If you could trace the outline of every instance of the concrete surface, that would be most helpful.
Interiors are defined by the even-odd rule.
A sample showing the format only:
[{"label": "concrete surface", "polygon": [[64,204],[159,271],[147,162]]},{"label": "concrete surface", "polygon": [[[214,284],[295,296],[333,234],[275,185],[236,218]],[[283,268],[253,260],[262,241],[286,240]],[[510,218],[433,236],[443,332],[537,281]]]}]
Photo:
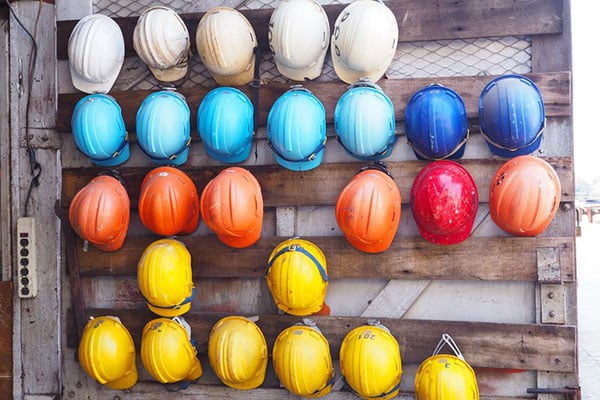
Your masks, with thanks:
[{"label": "concrete surface", "polygon": [[582,389],[582,400],[595,400],[600,398],[600,381],[598,374],[600,367],[600,254],[598,250],[600,246],[600,216],[595,216],[593,224],[588,222],[586,217],[581,224],[582,235],[576,239],[578,294],[579,362],[580,385]]}]

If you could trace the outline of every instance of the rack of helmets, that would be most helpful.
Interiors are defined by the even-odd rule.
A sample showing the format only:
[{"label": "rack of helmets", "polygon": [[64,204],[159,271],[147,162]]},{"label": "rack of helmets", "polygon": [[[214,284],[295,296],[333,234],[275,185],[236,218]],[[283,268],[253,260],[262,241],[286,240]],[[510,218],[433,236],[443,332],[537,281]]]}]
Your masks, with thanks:
[{"label": "rack of helmets", "polygon": [[[201,219],[225,246],[243,250],[259,241],[263,222],[263,201],[260,183],[248,169],[236,165],[249,158],[256,124],[254,102],[236,87],[253,83],[256,65],[256,34],[247,19],[236,10],[221,6],[206,12],[196,28],[196,44],[201,60],[219,86],[207,93],[197,110],[197,132],[209,156],[228,165],[200,191],[180,167],[186,163],[191,143],[190,125],[191,111],[183,95],[173,88],[186,76],[190,59],[190,40],[186,25],[176,13],[163,6],[147,8],[139,18],[133,36],[134,49],[160,83],[170,87],[145,97],[136,114],[137,145],[155,166],[142,181],[137,209],[142,225],[162,238],[151,243],[138,258],[137,275],[139,290],[155,316],[143,329],[139,353],[144,368],[157,382],[185,386],[201,377],[202,371],[190,326],[185,319],[195,295],[190,252],[177,236],[195,233]],[[395,238],[401,217],[401,193],[385,163],[397,140],[393,103],[377,83],[388,67],[396,50],[398,35],[396,17],[381,1],[355,0],[338,15],[330,39],[327,15],[315,0],[287,0],[274,10],[269,25],[269,43],[279,73],[296,82],[318,78],[328,48],[338,77],[349,85],[335,106],[334,125],[337,140],[349,155],[367,164],[341,190],[335,206],[335,220],[349,243],[364,253],[385,253]],[[489,186],[490,217],[503,230],[515,236],[534,236],[543,232],[553,219],[560,202],[561,190],[558,175],[545,160],[529,155],[539,147],[545,127],[545,113],[541,93],[533,81],[523,76],[507,75],[491,80],[480,94],[478,113],[481,130],[492,153],[507,160],[497,171]],[[469,136],[465,105],[458,92],[434,83],[413,93],[404,114],[406,136],[416,159],[429,161],[419,172],[410,190],[410,207],[421,237],[436,245],[452,245],[465,241],[471,233],[480,199],[471,173],[456,160],[462,158]],[[119,103],[108,94],[120,71],[124,55],[123,37],[118,25],[106,15],[92,14],[79,20],[69,39],[69,63],[74,87],[88,94],[75,105],[71,121],[75,146],[99,168],[117,168],[129,159],[129,141]],[[274,102],[267,117],[267,143],[280,167],[298,172],[319,168],[327,146],[325,110],[319,98],[301,85],[294,85]],[[265,261],[267,285],[278,310],[303,318],[323,311],[328,281],[326,256],[315,243],[300,237],[282,241]],[[339,354],[341,372],[349,388],[361,398],[392,398],[398,394],[402,370],[399,344],[386,327],[375,321],[347,332]],[[277,377],[292,394],[317,398],[330,392],[334,375],[328,341],[310,318],[279,333],[270,354]],[[130,219],[130,199],[117,173],[104,173],[88,182],[74,197],[69,207],[69,222],[80,238],[106,252],[117,251],[123,246]],[[207,343],[210,366],[224,384],[235,389],[254,389],[262,384],[269,354],[263,333],[252,319],[232,314],[216,322]],[[91,319],[82,332],[78,353],[81,366],[92,378],[114,389],[128,389],[137,382],[136,353],[131,334],[117,317],[104,316]],[[444,335],[432,356],[421,363],[415,381],[415,392],[424,399],[435,387],[465,399],[479,398],[476,377],[452,339]],[[107,53],[103,63],[92,62],[90,49],[102,47]],[[445,343],[455,352],[437,360]],[[289,36],[290,27],[303,33]],[[454,375],[443,374],[442,365]],[[300,12],[307,18],[294,18]]]}]

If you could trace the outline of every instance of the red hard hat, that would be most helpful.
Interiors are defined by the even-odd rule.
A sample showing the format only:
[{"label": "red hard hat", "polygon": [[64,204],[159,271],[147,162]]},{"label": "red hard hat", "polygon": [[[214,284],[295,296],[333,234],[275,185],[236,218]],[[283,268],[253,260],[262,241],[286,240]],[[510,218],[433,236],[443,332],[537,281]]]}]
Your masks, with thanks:
[{"label": "red hard hat", "polygon": [[395,236],[401,216],[401,197],[400,192],[392,177],[380,169],[368,168],[355,175],[341,192],[336,203],[336,221],[348,241],[356,248],[364,252],[371,253],[383,252],[389,248]]},{"label": "red hard hat", "polygon": [[208,183],[202,193],[200,201],[202,218],[206,224],[217,236],[226,245],[236,248],[243,248],[254,244],[260,237],[263,219],[263,202],[260,184],[248,170],[238,167],[231,167],[222,171]]},{"label": "red hard hat", "polygon": [[143,180],[140,193],[138,210],[140,219],[144,225],[153,232],[163,236],[169,236],[192,233],[196,230],[199,220],[199,205],[198,194],[195,184],[183,171],[173,167],[163,166],[151,170]]},{"label": "red hard hat", "polygon": [[560,182],[557,174],[550,164],[539,158],[527,154],[510,159],[498,169],[491,183],[489,198],[491,219],[503,230],[516,236],[535,236],[543,232],[551,222],[555,215],[559,206],[561,194]]},{"label": "red hard hat", "polygon": [[417,226],[422,237],[435,244],[444,245],[457,244],[467,239],[470,234],[478,210],[478,192],[474,180],[468,171],[458,163],[446,160],[432,162],[423,168],[417,175],[411,189],[411,209]]},{"label": "red hard hat", "polygon": [[114,177],[103,175],[93,179],[76,194],[69,207],[69,220],[72,227],[79,236],[103,251],[115,251],[122,247],[128,228],[130,217],[130,202],[129,197],[123,185]]}]

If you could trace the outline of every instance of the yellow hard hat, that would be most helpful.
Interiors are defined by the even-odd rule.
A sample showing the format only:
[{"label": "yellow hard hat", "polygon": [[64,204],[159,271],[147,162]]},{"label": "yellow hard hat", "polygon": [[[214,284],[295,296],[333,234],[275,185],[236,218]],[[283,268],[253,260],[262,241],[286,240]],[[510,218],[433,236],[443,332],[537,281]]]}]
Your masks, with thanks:
[{"label": "yellow hard hat", "polygon": [[149,309],[156,314],[166,317],[172,317],[181,315],[189,311],[195,292],[192,276],[191,255],[183,243],[174,239],[161,239],[150,244],[141,255],[137,268],[138,285],[141,293],[147,301]]},{"label": "yellow hard hat", "polygon": [[132,337],[126,327],[120,322],[119,318],[110,316],[103,316],[90,319],[84,328],[78,350],[79,363],[86,373],[101,383],[113,389],[128,389],[136,384],[138,376],[135,360],[135,349]]},{"label": "yellow hard hat", "polygon": [[334,371],[328,342],[313,321],[304,319],[303,324],[291,326],[281,332],[276,339],[273,348],[273,366],[276,374],[283,386],[295,395],[306,397],[320,397],[330,393],[333,381]]},{"label": "yellow hard hat", "polygon": [[[441,339],[432,356],[423,361],[420,365],[416,373],[415,380],[415,390],[416,400],[444,400],[448,399],[471,400],[479,400],[479,394],[478,387],[474,371],[471,367],[465,360],[458,347],[453,340],[448,334],[443,334]],[[444,354],[439,354],[444,344],[449,345],[456,355]]]},{"label": "yellow hard hat", "polygon": [[261,385],[264,380],[268,357],[267,346],[265,338],[259,327],[249,319],[239,316],[228,316],[218,321],[211,330],[208,341],[208,354],[211,367],[222,382],[229,387],[242,390],[253,389]]},{"label": "yellow hard hat", "polygon": [[352,330],[347,334],[342,342],[340,350],[340,364],[341,372],[346,382],[357,395],[364,399],[390,399],[398,395],[402,371],[400,351],[398,343],[387,328],[377,322],[369,322],[369,324],[358,327]]},{"label": "yellow hard hat", "polygon": [[176,317],[172,319],[164,318],[157,318],[147,323],[144,328],[142,334],[140,354],[142,363],[147,371],[158,381],[162,383],[173,383],[183,381],[196,381],[203,373],[194,343],[191,339],[191,330],[186,321],[181,317]]},{"label": "yellow hard hat", "polygon": [[266,277],[268,287],[278,308],[285,312],[293,315],[304,316],[314,313],[320,310],[324,304],[328,282],[326,259],[322,251],[312,242],[294,237],[279,244],[270,255],[267,266]]}]

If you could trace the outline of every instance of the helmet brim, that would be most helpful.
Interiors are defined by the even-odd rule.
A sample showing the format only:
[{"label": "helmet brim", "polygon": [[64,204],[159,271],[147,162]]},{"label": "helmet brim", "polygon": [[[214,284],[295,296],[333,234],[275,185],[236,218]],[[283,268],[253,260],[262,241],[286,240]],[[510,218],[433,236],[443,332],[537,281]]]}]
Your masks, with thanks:
[{"label": "helmet brim", "polygon": [[225,244],[231,247],[236,248],[243,248],[251,246],[259,240],[261,233],[261,226],[256,226],[252,231],[250,235],[242,237],[243,236],[234,236],[223,234],[217,234],[217,237]]},{"label": "helmet brim", "polygon": [[220,152],[216,152],[209,148],[205,147],[208,155],[215,160],[230,164],[234,164],[243,162],[249,157],[251,150],[252,144],[252,140],[250,139],[243,149],[239,152],[235,154],[224,154]]},{"label": "helmet brim", "polygon": [[538,149],[541,145],[542,135],[540,135],[534,142],[529,145],[514,151],[509,150],[500,148],[495,146],[491,143],[487,142],[489,148],[492,153],[500,157],[505,158],[511,158],[523,155],[528,155],[532,153]]},{"label": "helmet brim", "polygon": [[210,74],[217,83],[222,86],[241,86],[245,85],[249,83],[253,80],[254,76],[255,62],[255,55],[253,54],[249,64],[246,67],[241,73],[233,75],[220,75],[213,72],[209,70]]},{"label": "helmet brim", "polygon": [[189,303],[184,304],[177,308],[164,308],[156,307],[147,302],[149,310],[158,315],[164,317],[173,317],[182,315],[188,312],[191,308],[191,302],[187,302]]},{"label": "helmet brim", "polygon": [[311,80],[315,79],[321,75],[322,69],[324,62],[326,51],[323,51],[318,58],[313,66],[306,68],[291,68],[286,66],[279,61],[278,61],[277,57],[274,57],[275,64],[278,71],[284,76],[292,80],[296,81],[300,81]]},{"label": "helmet brim", "polygon": [[112,389],[123,390],[128,389],[134,386],[137,382],[138,378],[137,366],[133,362],[132,368],[126,375],[116,380],[109,382],[104,383],[106,386]]},{"label": "helmet brim", "polygon": [[116,157],[101,161],[93,160],[92,159],[92,163],[99,166],[111,167],[120,165],[124,163],[129,159],[130,155],[129,143],[127,143]]},{"label": "helmet brim", "polygon": [[374,83],[380,80],[383,76],[387,69],[387,68],[381,71],[376,71],[369,74],[365,72],[359,72],[351,70],[344,65],[339,59],[338,55],[335,55],[335,51],[332,51],[332,59],[333,65],[335,72],[340,79],[348,84],[352,84],[358,81],[362,78],[368,78]]},{"label": "helmet brim", "polygon": [[147,66],[156,79],[161,82],[174,82],[183,79],[187,75],[188,69],[187,63],[182,66],[177,66],[167,69],[158,69]]},{"label": "helmet brim", "polygon": [[310,160],[300,161],[292,161],[286,160],[281,157],[275,153],[274,155],[278,163],[285,168],[290,170],[297,171],[308,171],[313,169],[317,167],[321,164],[324,152],[324,148],[317,153],[316,153],[314,158]]},{"label": "helmet brim", "polygon": [[106,94],[111,90],[120,72],[120,67],[118,71],[103,82],[92,83],[83,79],[75,72],[70,65],[70,72],[73,85],[75,88],[87,94],[100,93]]}]

